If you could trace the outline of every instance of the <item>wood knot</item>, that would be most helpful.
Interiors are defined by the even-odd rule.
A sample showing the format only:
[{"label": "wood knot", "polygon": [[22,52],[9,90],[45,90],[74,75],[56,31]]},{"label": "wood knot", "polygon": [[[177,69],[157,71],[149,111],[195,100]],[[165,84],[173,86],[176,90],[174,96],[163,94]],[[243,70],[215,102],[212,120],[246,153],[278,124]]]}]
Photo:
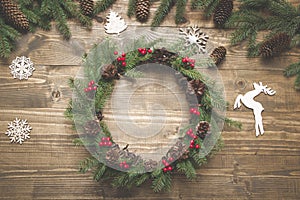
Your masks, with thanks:
[{"label": "wood knot", "polygon": [[246,79],[237,79],[235,82],[236,87],[241,90],[245,89],[247,84],[245,80]]},{"label": "wood knot", "polygon": [[53,90],[51,94],[52,101],[55,101],[56,102],[60,100],[61,96],[61,92],[60,91],[56,89],[57,90]]}]

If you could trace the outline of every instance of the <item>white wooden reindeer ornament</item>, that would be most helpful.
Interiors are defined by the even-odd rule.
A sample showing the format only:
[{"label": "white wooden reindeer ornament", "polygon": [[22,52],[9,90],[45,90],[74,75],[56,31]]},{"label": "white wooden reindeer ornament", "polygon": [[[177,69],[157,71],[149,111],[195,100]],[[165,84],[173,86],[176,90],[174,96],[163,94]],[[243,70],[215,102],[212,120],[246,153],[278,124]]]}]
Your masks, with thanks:
[{"label": "white wooden reindeer ornament", "polygon": [[255,83],[253,83],[254,90],[250,91],[243,95],[239,94],[236,99],[234,105],[234,109],[242,107],[241,106],[241,102],[248,108],[252,109],[254,114],[255,120],[255,126],[256,136],[259,136],[259,134],[263,135],[264,133],[263,123],[262,120],[262,116],[261,114],[264,109],[261,103],[258,102],[254,100],[254,98],[263,92],[266,94],[271,96],[275,94],[277,92],[268,87],[267,89],[267,85],[263,86],[261,81],[259,84]]}]

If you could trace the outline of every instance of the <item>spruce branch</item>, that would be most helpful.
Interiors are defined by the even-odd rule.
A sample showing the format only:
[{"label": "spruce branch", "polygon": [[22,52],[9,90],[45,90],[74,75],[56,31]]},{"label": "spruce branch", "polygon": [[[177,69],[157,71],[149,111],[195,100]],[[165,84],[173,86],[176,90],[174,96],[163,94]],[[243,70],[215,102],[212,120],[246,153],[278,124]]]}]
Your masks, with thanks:
[{"label": "spruce branch", "polygon": [[154,192],[159,192],[164,190],[164,191],[166,190],[167,191],[171,189],[171,174],[169,172],[165,173],[161,170],[160,171],[157,175],[154,176],[154,180],[152,182],[152,188]]},{"label": "spruce branch", "polygon": [[129,0],[128,4],[127,15],[129,17],[131,17],[135,15],[135,9],[136,1],[138,0]]},{"label": "spruce branch", "polygon": [[107,169],[107,168],[104,164],[100,163],[99,163],[93,174],[94,174],[94,180],[99,181],[104,175]]},{"label": "spruce branch", "polygon": [[241,122],[236,121],[229,118],[225,118],[225,124],[226,124],[230,127],[234,127],[240,129],[241,130],[242,129],[242,125]]},{"label": "spruce branch", "polygon": [[93,13],[95,14],[93,15],[96,15],[100,13],[100,12],[104,12],[106,10],[114,4],[116,0],[98,0],[95,5]]},{"label": "spruce branch", "polygon": [[284,72],[284,76],[288,77],[295,76],[296,74],[296,79],[294,83],[294,86],[296,90],[300,90],[300,62],[296,62],[298,63],[294,63],[290,65],[286,68]]},{"label": "spruce branch", "polygon": [[173,6],[175,5],[175,0],[161,0],[161,3],[156,12],[151,24],[152,27],[156,27],[159,26],[168,14]]},{"label": "spruce branch", "polygon": [[96,165],[100,163],[99,162],[96,158],[92,157],[88,157],[90,158],[87,158],[82,161],[81,161],[80,165],[80,169],[78,170],[82,173],[86,173],[89,170],[96,166]]},{"label": "spruce branch", "polygon": [[6,58],[9,56],[13,49],[14,49],[16,40],[20,37],[20,33],[14,28],[10,26],[5,23],[2,17],[0,19],[0,57]]},{"label": "spruce branch", "polygon": [[185,17],[184,17],[186,9],[186,6],[187,0],[177,0],[176,3],[176,8],[175,23],[177,24],[181,24],[186,22],[187,21]]},{"label": "spruce branch", "polygon": [[176,169],[177,168],[179,172],[183,172],[189,180],[190,179],[194,179],[196,177],[196,173],[195,169],[193,165],[189,160],[186,160],[182,162],[178,162],[176,165]]}]

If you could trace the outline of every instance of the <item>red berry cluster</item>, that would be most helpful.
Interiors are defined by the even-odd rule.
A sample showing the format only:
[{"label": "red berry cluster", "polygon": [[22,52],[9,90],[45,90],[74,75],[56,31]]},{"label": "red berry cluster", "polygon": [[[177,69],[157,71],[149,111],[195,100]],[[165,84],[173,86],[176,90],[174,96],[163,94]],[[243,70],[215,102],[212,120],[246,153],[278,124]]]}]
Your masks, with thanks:
[{"label": "red berry cluster", "polygon": [[125,169],[129,169],[129,164],[126,163],[126,161],[124,161],[119,164],[120,168]]},{"label": "red berry cluster", "polygon": [[187,135],[194,139],[198,138],[197,137],[193,132],[194,131],[190,128],[186,133]]},{"label": "red berry cluster", "polygon": [[[167,160],[163,159],[162,162],[165,167],[163,169],[164,172],[172,171],[173,169],[173,167],[169,165],[169,162],[168,164]],[[171,158],[167,159],[172,162],[174,159],[170,157]]]},{"label": "red berry cluster", "polygon": [[[126,61],[126,53],[122,53],[121,56],[118,57],[117,60],[124,68],[127,64]],[[115,50],[114,55],[118,55],[118,52],[116,51]]]},{"label": "red berry cluster", "polygon": [[139,53],[142,55],[146,55],[148,53],[152,53],[152,49],[140,48],[138,48]]},{"label": "red berry cluster", "polygon": [[102,137],[101,141],[99,142],[99,146],[104,146],[108,147],[112,146],[112,142],[109,140],[111,140],[110,137]]},{"label": "red berry cluster", "polygon": [[197,108],[191,108],[190,111],[191,114],[194,114],[198,116],[200,115],[200,113]]},{"label": "red berry cluster", "polygon": [[97,90],[97,86],[96,86],[94,81],[92,80],[88,83],[88,87],[86,88],[84,88],[85,93],[86,92],[89,92],[93,90],[96,91]]},{"label": "red berry cluster", "polygon": [[189,68],[194,69],[195,65],[195,60],[193,59],[187,58],[189,57],[184,57],[183,59],[182,57],[182,62],[185,66],[186,67],[191,67]]},{"label": "red berry cluster", "polygon": [[198,149],[200,148],[200,145],[199,144],[195,144],[195,142],[196,141],[192,140],[191,139],[189,148],[193,148]]}]

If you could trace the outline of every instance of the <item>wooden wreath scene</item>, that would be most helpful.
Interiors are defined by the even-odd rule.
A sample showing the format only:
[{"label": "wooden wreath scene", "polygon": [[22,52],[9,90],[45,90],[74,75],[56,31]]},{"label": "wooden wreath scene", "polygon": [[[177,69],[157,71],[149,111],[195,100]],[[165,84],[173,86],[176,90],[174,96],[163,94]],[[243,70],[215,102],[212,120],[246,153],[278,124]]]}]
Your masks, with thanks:
[{"label": "wooden wreath scene", "polygon": [[164,199],[287,199],[300,200],[300,106],[300,61],[300,4],[299,0],[130,0],[0,0],[0,65],[1,69],[0,88],[0,164],[0,199],[113,199],[159,200]]}]

